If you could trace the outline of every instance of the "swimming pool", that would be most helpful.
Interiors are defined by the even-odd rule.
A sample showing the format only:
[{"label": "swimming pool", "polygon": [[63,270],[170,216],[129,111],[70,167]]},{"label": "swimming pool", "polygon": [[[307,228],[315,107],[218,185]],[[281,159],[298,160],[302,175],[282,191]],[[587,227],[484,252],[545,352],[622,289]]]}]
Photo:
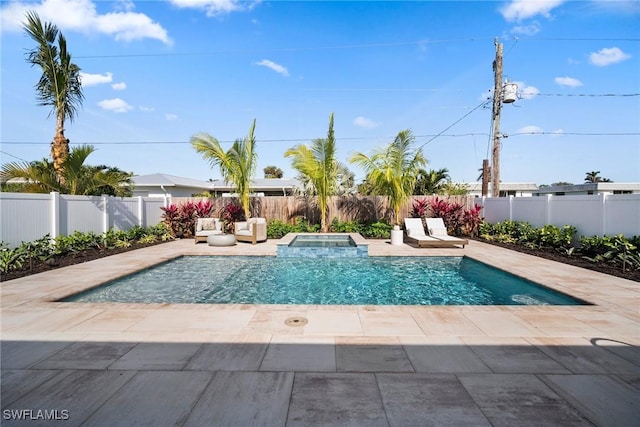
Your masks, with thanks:
[{"label": "swimming pool", "polygon": [[345,259],[341,258],[283,258],[268,256],[183,256],[62,300],[68,302],[186,303],[235,304],[310,304],[333,305],[581,305],[585,302],[540,286],[466,257],[373,257]]},{"label": "swimming pool", "polygon": [[277,249],[276,253],[277,257],[304,257],[327,258],[350,258],[367,257],[369,245],[362,236],[356,233],[289,233],[277,243]]}]

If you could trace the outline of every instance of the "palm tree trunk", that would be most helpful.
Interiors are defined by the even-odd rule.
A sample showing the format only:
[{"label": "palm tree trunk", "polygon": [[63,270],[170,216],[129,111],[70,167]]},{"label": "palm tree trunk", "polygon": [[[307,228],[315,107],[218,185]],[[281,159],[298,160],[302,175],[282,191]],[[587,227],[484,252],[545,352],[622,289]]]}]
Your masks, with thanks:
[{"label": "palm tree trunk", "polygon": [[56,123],[56,134],[51,145],[51,156],[53,163],[53,167],[58,177],[59,183],[64,184],[63,164],[69,154],[69,141],[64,134],[64,116],[58,113]]}]

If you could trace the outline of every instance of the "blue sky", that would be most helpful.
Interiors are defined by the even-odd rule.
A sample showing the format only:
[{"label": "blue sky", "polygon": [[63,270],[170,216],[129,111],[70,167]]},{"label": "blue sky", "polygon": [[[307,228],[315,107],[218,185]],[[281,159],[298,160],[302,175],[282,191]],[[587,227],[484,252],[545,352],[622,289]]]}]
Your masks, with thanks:
[{"label": "blue sky", "polygon": [[[504,78],[518,84],[519,100],[502,108],[501,175],[503,182],[582,182],[587,171],[600,171],[600,175],[618,182],[640,181],[640,3],[636,1],[498,1],[348,2],[196,0],[138,1],[45,0],[38,2],[1,1],[1,162],[46,158],[55,127],[47,108],[36,105],[34,88],[41,72],[25,62],[25,52],[35,45],[19,28],[27,9],[36,10],[43,19],[57,24],[65,36],[74,60],[82,69],[85,101],[75,121],[65,126],[72,145],[87,143],[98,148],[87,163],[112,165],[137,174],[164,173],[204,180],[221,176],[191,148],[189,137],[204,130],[229,146],[234,139],[245,136],[254,117],[259,158],[256,176],[261,179],[265,165],[279,166],[288,178],[296,175],[283,153],[292,146],[326,136],[329,114],[334,112],[339,161],[345,162],[355,150],[367,153],[390,142],[400,130],[411,129],[433,169],[448,168],[454,182],[475,181],[483,159],[490,155],[491,105],[483,106],[493,86],[494,37],[504,45]],[[360,181],[364,176],[355,166],[349,165]]]}]

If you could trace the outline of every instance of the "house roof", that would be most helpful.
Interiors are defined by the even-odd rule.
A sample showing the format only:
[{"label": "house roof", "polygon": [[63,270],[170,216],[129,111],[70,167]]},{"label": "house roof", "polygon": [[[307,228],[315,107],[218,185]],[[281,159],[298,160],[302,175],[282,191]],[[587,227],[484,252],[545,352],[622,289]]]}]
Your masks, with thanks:
[{"label": "house roof", "polygon": [[[133,176],[132,181],[136,187],[162,186],[165,187],[183,187],[196,188],[213,191],[233,191],[235,186],[222,180],[204,181],[165,174],[158,173],[154,174]],[[253,179],[251,186],[252,190],[257,191],[281,190],[284,188],[290,189],[299,185],[299,181],[295,179],[285,179],[272,178],[268,179]]]},{"label": "house roof", "polygon": [[183,187],[207,189],[207,190],[212,189],[212,182],[204,181],[199,180],[176,176],[166,174],[156,173],[157,174],[144,175],[140,175],[132,177],[132,181],[136,187],[151,186],[178,187]]},{"label": "house roof", "polygon": [[[535,183],[519,182],[500,182],[500,191],[534,191],[538,189],[537,185]],[[464,183],[469,191],[480,191],[482,187],[482,182],[470,182],[468,183]]]},{"label": "house roof", "polygon": [[541,194],[543,193],[566,192],[606,191],[640,191],[640,183],[636,182],[598,182],[592,183],[588,183],[567,185],[551,186],[539,188],[537,193]]}]

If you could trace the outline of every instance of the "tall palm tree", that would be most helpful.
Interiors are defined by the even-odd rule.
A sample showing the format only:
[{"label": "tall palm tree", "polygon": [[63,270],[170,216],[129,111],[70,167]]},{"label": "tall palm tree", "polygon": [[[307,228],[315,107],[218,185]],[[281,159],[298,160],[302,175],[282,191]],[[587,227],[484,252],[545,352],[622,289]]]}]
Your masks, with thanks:
[{"label": "tall palm tree", "polygon": [[396,224],[400,224],[400,208],[409,198],[412,194],[420,168],[425,166],[427,162],[420,149],[414,150],[411,146],[415,139],[411,131],[407,129],[399,132],[393,141],[384,149],[374,151],[371,157],[358,152],[351,157],[350,162],[361,166],[367,174],[366,178],[380,195],[388,196],[390,205],[394,212],[394,220]]},{"label": "tall palm tree", "polygon": [[441,169],[437,170],[430,169],[428,172],[424,169],[420,169],[417,176],[413,194],[420,195],[439,194],[443,187],[450,179],[449,172],[445,167]]},{"label": "tall palm tree", "polygon": [[585,182],[598,182],[602,179],[599,176],[600,171],[590,171],[592,172],[587,172],[585,178]]},{"label": "tall palm tree", "polygon": [[84,99],[80,76],[80,68],[75,64],[71,62],[71,55],[67,49],[66,40],[55,24],[49,23],[43,23],[35,11],[28,11],[26,17],[26,22],[23,26],[24,30],[38,45],[27,53],[27,60],[31,65],[40,67],[42,74],[36,86],[38,104],[51,107],[50,115],[55,113],[56,123],[55,135],[51,145],[51,155],[54,169],[60,182],[64,181],[63,166],[64,162],[69,153],[69,141],[64,134],[64,129],[65,120],[73,121]]},{"label": "tall palm tree", "polygon": [[88,144],[73,148],[62,164],[62,178],[60,180],[52,162],[45,160],[29,162],[15,162],[4,164],[0,173],[0,178],[3,182],[15,178],[21,178],[25,180],[23,190],[27,192],[44,193],[55,191],[62,194],[81,195],[98,195],[107,194],[119,196],[127,196],[131,195],[130,187],[132,174],[115,168],[102,165],[98,166],[92,166],[84,164],[88,156],[96,150]]},{"label": "tall palm tree", "polygon": [[254,135],[256,120],[254,119],[250,128],[249,133],[244,139],[236,139],[231,147],[225,152],[217,139],[209,134],[202,132],[195,135],[191,138],[191,143],[194,149],[203,156],[204,159],[209,161],[212,167],[219,167],[222,176],[224,180],[234,185],[246,218],[250,218],[250,205],[251,183],[252,177],[255,171],[257,160],[256,143]]},{"label": "tall palm tree", "polygon": [[329,123],[329,130],[326,138],[312,140],[311,148],[301,144],[289,149],[285,153],[285,157],[292,157],[292,167],[300,172],[300,174],[307,178],[315,191],[321,216],[321,228],[324,233],[328,230],[327,208],[330,197],[335,193],[337,185],[338,165],[336,158],[336,147],[333,127],[334,125],[334,117],[331,112]]}]

